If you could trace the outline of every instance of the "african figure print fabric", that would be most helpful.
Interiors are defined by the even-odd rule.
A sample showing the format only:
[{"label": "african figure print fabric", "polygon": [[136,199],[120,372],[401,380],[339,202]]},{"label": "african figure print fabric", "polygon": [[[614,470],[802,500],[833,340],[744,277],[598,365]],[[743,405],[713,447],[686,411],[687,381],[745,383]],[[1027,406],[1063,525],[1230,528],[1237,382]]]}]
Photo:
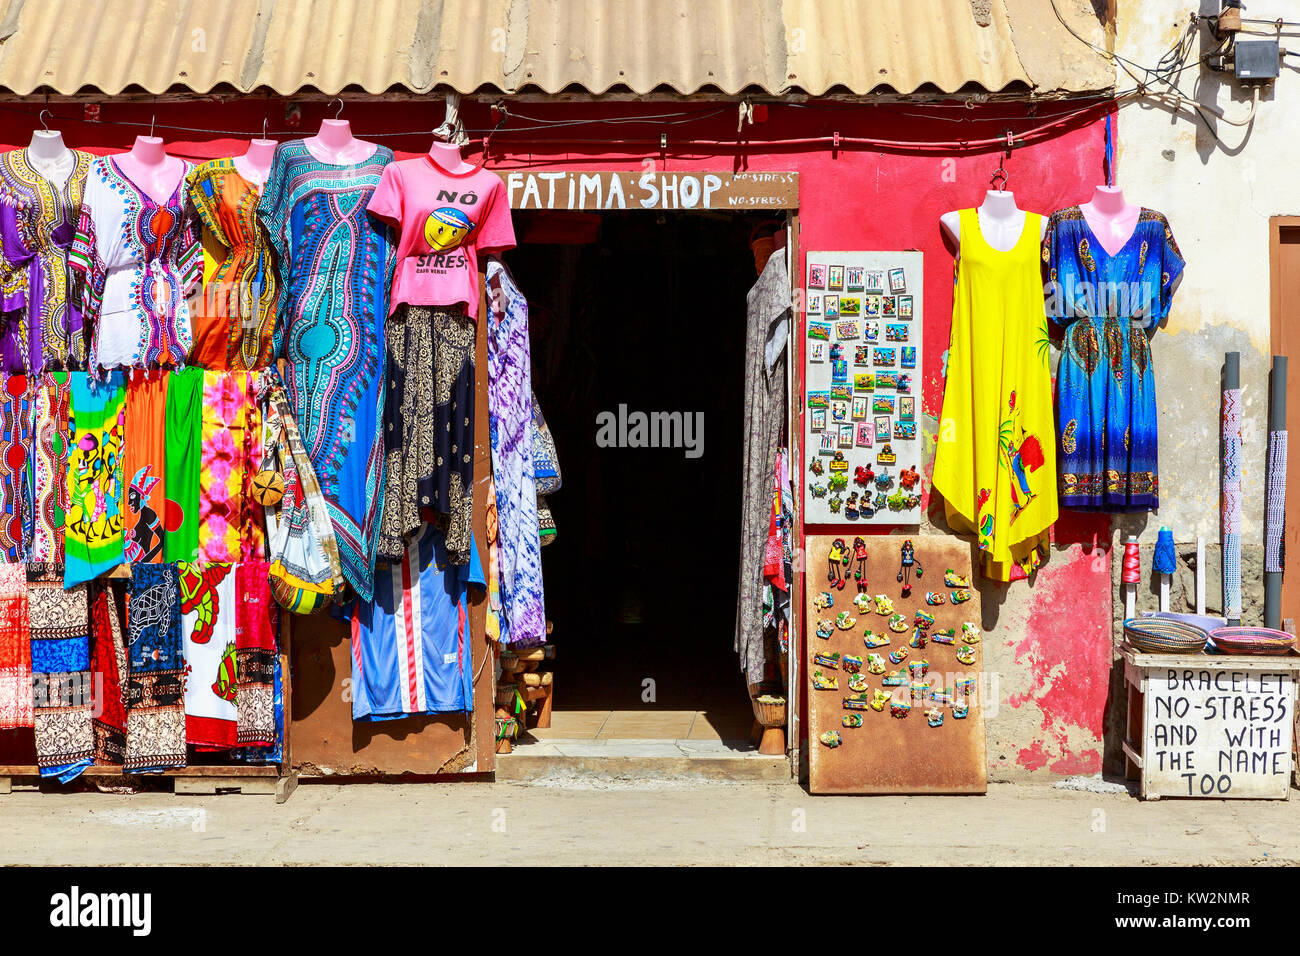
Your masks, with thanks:
[{"label": "african figure print fabric", "polygon": [[489,311],[486,317],[488,348],[489,429],[496,508],[499,526],[498,544],[501,602],[505,621],[501,640],[507,643],[540,643],[546,640],[544,599],[535,475],[533,465],[530,347],[527,302],[504,265],[494,258],[487,265]]},{"label": "african figure print fabric", "polygon": [[198,314],[192,316],[194,345],[190,362],[208,369],[256,369],[270,365],[279,351],[276,318],[278,278],[266,228],[257,215],[260,193],[258,186],[240,175],[235,159],[222,158],[200,164],[190,172],[187,182],[188,196],[202,223],[202,244],[205,252],[203,301]]},{"label": "african figure print fabric", "polygon": [[236,622],[238,611],[235,567],[228,563],[181,563],[176,566],[181,597],[182,629],[186,679],[184,704],[186,742],[201,749],[228,749],[235,746],[237,725]]},{"label": "african figure print fabric", "polygon": [[0,562],[16,562],[26,559],[26,543],[30,537],[31,520],[34,506],[30,455],[31,449],[31,396],[26,375],[4,377],[0,391]]},{"label": "african figure print fabric", "polygon": [[33,426],[31,464],[34,502],[30,525],[30,538],[27,550],[27,559],[38,572],[53,571],[61,574],[64,566],[65,521],[69,504],[68,463],[68,446],[70,399],[69,375],[82,373],[46,372],[33,393]]},{"label": "african figure print fabric", "polygon": [[33,166],[26,148],[0,154],[0,367],[4,372],[38,374],[45,369],[66,368],[70,363],[83,364],[87,360],[79,291],[72,288],[69,253],[77,230],[88,172],[93,158],[88,152],[69,150],[65,158],[67,176],[60,184],[50,180]]},{"label": "african figure print fabric", "polygon": [[197,219],[186,198],[185,177],[192,165],[183,161],[184,171],[171,195],[160,205],[126,176],[113,157],[103,157],[90,163],[78,228],[69,257],[72,268],[84,276],[83,316],[93,330],[89,361],[91,368],[150,367],[183,364],[193,345],[187,296],[200,282],[202,265]]},{"label": "african figure print fabric", "polygon": [[133,370],[129,375],[126,394],[126,436],[123,477],[127,482],[124,518],[124,557],[131,563],[157,563],[163,560],[164,535],[167,515],[166,456],[165,430],[169,374],[156,370]]},{"label": "african figure print fabric", "polygon": [[1134,232],[1118,252],[1111,256],[1096,238],[1078,205],[1051,215],[1042,253],[1049,268],[1048,313],[1065,328],[1056,389],[1060,455],[1060,505],[1077,510],[1146,511],[1159,507],[1157,412],[1150,335],[1169,313],[1174,287],[1185,265],[1166,218],[1156,210],[1142,209]]},{"label": "african figure print fabric", "polygon": [[92,578],[124,561],[122,456],[125,424],[126,388],[122,372],[112,372],[101,382],[83,373],[71,373],[67,482],[69,507],[66,515],[64,584],[68,588]]},{"label": "african figure print fabric", "polygon": [[0,731],[33,726],[33,680],[27,592],[26,569],[22,564],[0,564]]},{"label": "african figure print fabric", "polygon": [[393,153],[381,145],[368,160],[343,168],[316,160],[302,139],[280,144],[259,208],[282,268],[279,314],[284,322],[284,350],[288,363],[286,391],[333,524],[344,577],[361,598],[371,598],[376,547],[384,494],[384,460],[380,426],[384,405],[384,328],[394,257],[391,231],[368,215],[365,207]]},{"label": "african figure print fabric", "polygon": [[93,702],[94,694],[91,667],[89,601],[87,586],[83,584],[64,589],[57,581],[31,581],[28,586],[27,596],[32,655],[36,762],[42,776],[53,776],[65,783],[78,776],[94,760]]},{"label": "african figure print fabric", "polygon": [[182,642],[181,599],[179,574],[176,565],[137,564],[133,566],[127,610],[129,655],[126,755],[123,766],[126,772],[155,772],[186,765],[185,664]]}]

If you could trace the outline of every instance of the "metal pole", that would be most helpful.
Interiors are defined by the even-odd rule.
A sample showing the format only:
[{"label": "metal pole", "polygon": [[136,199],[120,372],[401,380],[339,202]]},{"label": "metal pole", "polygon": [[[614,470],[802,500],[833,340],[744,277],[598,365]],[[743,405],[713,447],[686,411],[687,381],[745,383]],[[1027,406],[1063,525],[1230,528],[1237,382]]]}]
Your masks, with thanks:
[{"label": "metal pole", "polygon": [[1284,557],[1282,544],[1285,522],[1287,452],[1287,357],[1274,355],[1270,385],[1269,440],[1265,527],[1264,625],[1277,630],[1281,628],[1281,599]]}]

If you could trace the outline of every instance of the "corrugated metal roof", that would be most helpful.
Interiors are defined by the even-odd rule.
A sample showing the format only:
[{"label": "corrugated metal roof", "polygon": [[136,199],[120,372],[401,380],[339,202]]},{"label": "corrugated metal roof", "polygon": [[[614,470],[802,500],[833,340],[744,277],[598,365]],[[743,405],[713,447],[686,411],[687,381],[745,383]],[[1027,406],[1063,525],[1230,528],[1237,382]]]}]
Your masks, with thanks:
[{"label": "corrugated metal roof", "polygon": [[[286,95],[308,90],[331,94],[347,89],[378,93],[398,89],[424,93],[441,84],[465,93],[478,92],[694,92],[847,93],[980,90],[1093,91],[1113,86],[1113,69],[1067,33],[1041,0],[8,0],[0,26],[0,89],[15,93],[222,92],[267,89]],[[1089,0],[1058,0],[1079,31],[1103,39]]]}]

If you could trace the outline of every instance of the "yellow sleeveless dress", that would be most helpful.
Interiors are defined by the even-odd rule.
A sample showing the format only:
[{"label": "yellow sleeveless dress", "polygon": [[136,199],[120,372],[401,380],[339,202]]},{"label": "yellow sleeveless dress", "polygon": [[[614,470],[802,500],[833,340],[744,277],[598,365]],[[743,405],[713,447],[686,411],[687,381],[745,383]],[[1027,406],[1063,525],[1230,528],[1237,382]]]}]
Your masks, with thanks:
[{"label": "yellow sleeveless dress", "polygon": [[1040,266],[1041,215],[1028,213],[1017,245],[1005,253],[990,246],[981,233],[976,209],[960,210],[960,244],[947,375],[932,485],[944,497],[947,520],[955,530],[976,534],[986,576],[1006,582],[1017,564],[1027,575],[1042,564],[1047,555],[1048,529],[1058,516],[1056,451],[1047,326]]}]

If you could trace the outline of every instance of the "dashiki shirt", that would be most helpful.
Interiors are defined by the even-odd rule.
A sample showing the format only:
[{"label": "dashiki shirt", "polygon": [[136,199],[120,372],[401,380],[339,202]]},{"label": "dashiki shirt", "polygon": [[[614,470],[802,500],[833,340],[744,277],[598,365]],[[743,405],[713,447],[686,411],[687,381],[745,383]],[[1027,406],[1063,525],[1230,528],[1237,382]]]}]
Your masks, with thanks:
[{"label": "dashiki shirt", "polygon": [[97,382],[86,373],[71,373],[67,483],[69,507],[66,515],[64,584],[66,588],[88,580],[124,562],[123,520],[123,445],[126,411],[126,392],[124,376],[121,372],[110,373],[105,382]]},{"label": "dashiki shirt", "polygon": [[468,640],[468,585],[485,588],[485,581],[473,540],[468,564],[450,564],[442,531],[426,524],[420,534],[411,540],[400,562],[380,566],[376,573],[374,601],[357,601],[351,621],[353,720],[385,720],[416,714],[472,711],[471,646]]},{"label": "dashiki shirt", "polygon": [[70,395],[69,375],[85,373],[45,372],[32,397],[33,415],[31,465],[34,499],[28,547],[28,560],[38,574],[48,571],[61,575],[64,563],[65,522],[69,499],[69,486],[67,478]]},{"label": "dashiki shirt", "polygon": [[123,769],[127,772],[155,772],[186,765],[185,664],[182,642],[181,592],[177,566],[166,564],[135,564],[132,569],[127,611],[129,662],[126,750]]},{"label": "dashiki shirt", "polygon": [[331,165],[315,158],[301,139],[279,145],[259,208],[281,264],[280,314],[285,322],[286,389],[310,460],[318,478],[334,530],[345,579],[363,600],[372,597],[377,534],[384,493],[384,461],[380,427],[384,405],[384,323],[388,310],[388,290],[394,263],[394,248],[389,230],[367,214],[366,205],[393,153],[381,145],[370,158],[352,166]]},{"label": "dashiki shirt", "polygon": [[1107,253],[1092,231],[1078,205],[1052,214],[1042,254],[1050,269],[1048,311],[1057,322],[1066,326],[1057,378],[1057,420],[1060,431],[1060,504],[1073,509],[1123,512],[1155,510],[1159,504],[1156,398],[1149,338],[1152,330],[1168,315],[1174,285],[1185,265],[1164,215],[1142,208],[1134,233],[1114,257]]},{"label": "dashiki shirt", "polygon": [[198,563],[180,562],[177,567],[181,598],[183,648],[186,676],[184,703],[186,742],[201,749],[229,749],[235,747],[237,724],[236,693],[236,620],[238,611],[235,566],[227,563]]},{"label": "dashiki shirt", "polygon": [[47,179],[30,164],[27,148],[0,154],[0,313],[0,362],[6,372],[39,372],[47,367],[66,367],[70,361],[84,365],[86,353],[79,296],[70,291],[69,252],[77,229],[88,171],[94,157],[87,153],[69,150],[65,162],[70,166],[68,178],[61,186]]},{"label": "dashiki shirt", "polygon": [[191,362],[208,369],[254,369],[269,366],[279,351],[276,311],[278,279],[266,229],[257,215],[261,189],[238,173],[235,159],[226,158],[204,162],[188,175],[188,195],[202,222],[202,240],[205,253],[203,302],[198,315],[192,316],[194,345]]},{"label": "dashiki shirt", "polygon": [[90,165],[77,234],[70,255],[71,266],[85,275],[84,319],[94,325],[89,363],[92,368],[174,366],[183,365],[193,345],[187,296],[200,280],[202,265],[197,220],[187,202],[185,178],[192,166],[187,162],[178,184],[166,202],[160,206],[124,174],[112,157],[101,157]]},{"label": "dashiki shirt", "polygon": [[0,378],[0,562],[18,562],[26,559],[25,545],[30,536],[33,501],[30,454],[31,448],[31,395],[28,390],[28,379],[23,374]]}]

